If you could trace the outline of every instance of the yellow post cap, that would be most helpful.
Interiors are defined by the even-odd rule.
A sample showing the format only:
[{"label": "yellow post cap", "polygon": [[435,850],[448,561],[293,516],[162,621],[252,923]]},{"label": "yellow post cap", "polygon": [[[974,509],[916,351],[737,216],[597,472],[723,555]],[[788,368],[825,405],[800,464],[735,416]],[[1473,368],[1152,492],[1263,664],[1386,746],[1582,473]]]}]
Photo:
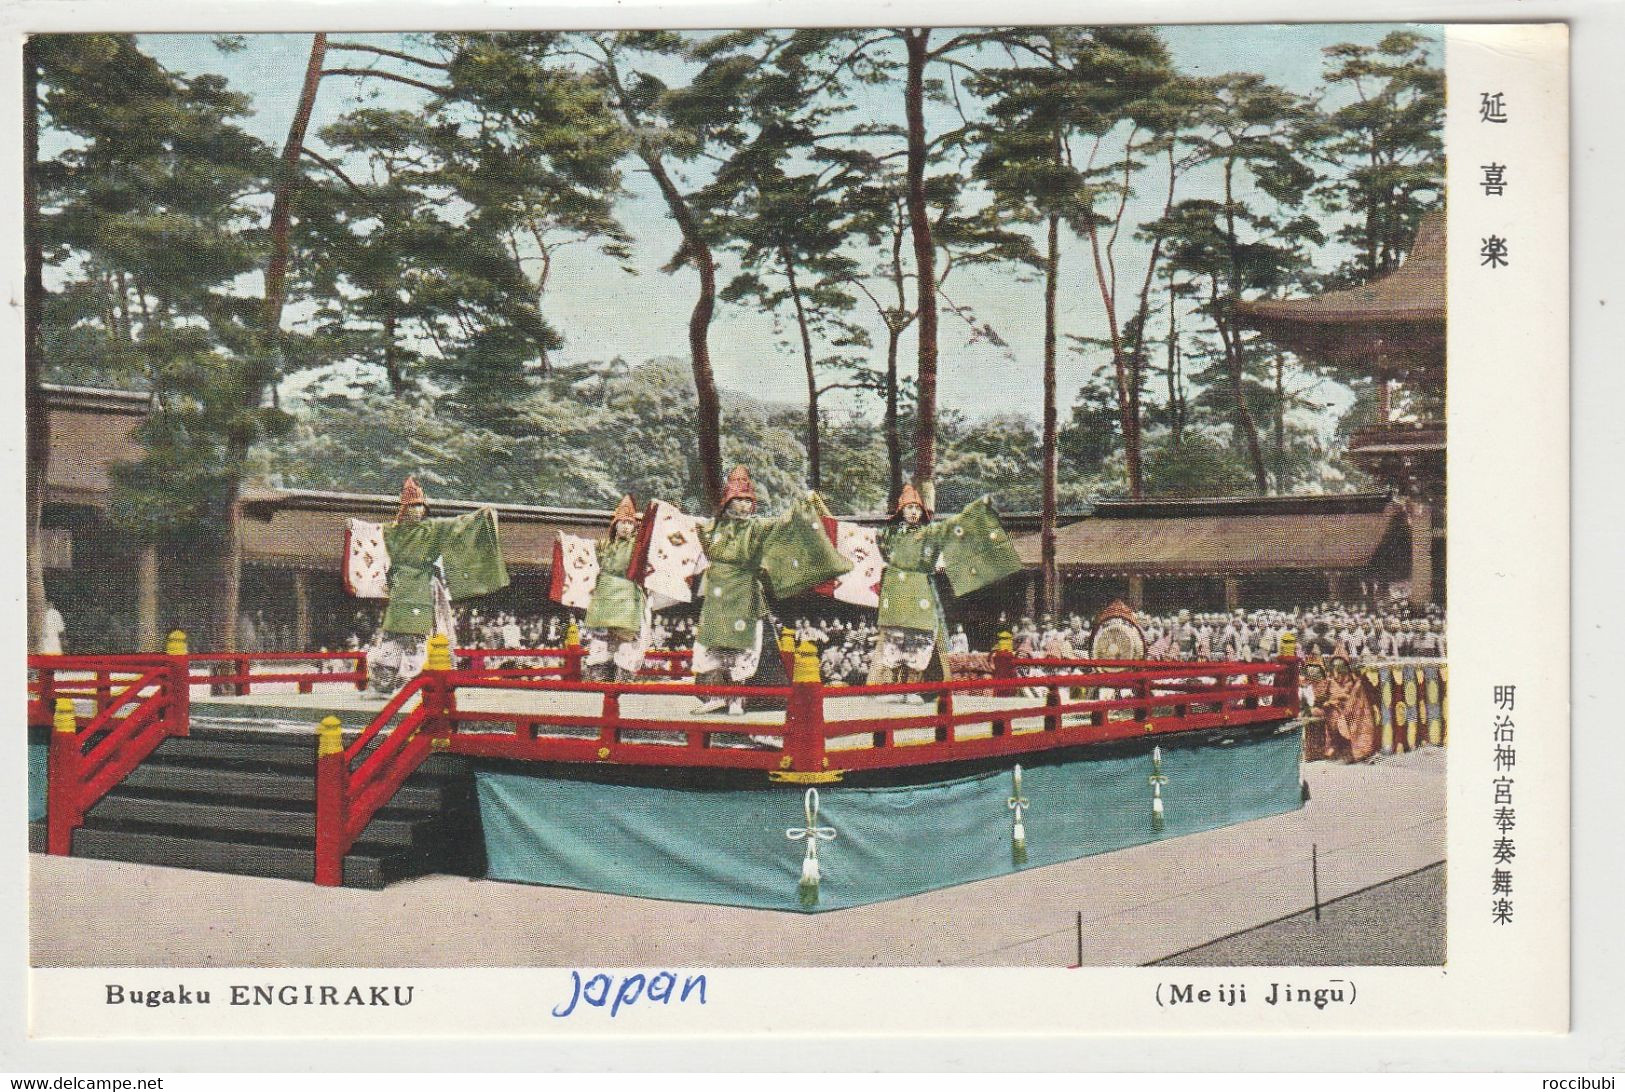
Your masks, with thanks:
[{"label": "yellow post cap", "polygon": [[320,722],[318,729],[318,742],[317,753],[319,757],[343,752],[342,725],[338,717],[330,715]]},{"label": "yellow post cap", "polygon": [[1279,645],[1279,652],[1282,657],[1295,657],[1297,653],[1297,637],[1295,633],[1289,631],[1281,635]]},{"label": "yellow post cap", "polygon": [[166,641],[165,654],[172,656],[183,656],[189,654],[187,636],[184,630],[174,629],[168,635]]},{"label": "yellow post cap", "polygon": [[55,732],[73,733],[77,731],[77,717],[72,699],[64,697],[57,697],[55,701],[53,720],[53,728]]},{"label": "yellow post cap", "polygon": [[428,638],[427,647],[427,654],[425,666],[427,670],[444,671],[452,670],[453,665],[451,660],[449,639],[443,634],[436,633]]},{"label": "yellow post cap", "polygon": [[816,648],[810,641],[803,641],[796,651],[792,683],[821,683],[819,658]]},{"label": "yellow post cap", "polygon": [[780,652],[796,652],[795,632],[791,627],[782,627],[778,644]]},{"label": "yellow post cap", "polygon": [[565,647],[578,647],[580,644],[580,632],[578,626],[573,619],[567,626],[565,633]]},{"label": "yellow post cap", "polygon": [[1006,630],[999,633],[995,647],[995,651],[1004,652],[1009,652],[1013,651],[1013,637],[1010,631]]}]

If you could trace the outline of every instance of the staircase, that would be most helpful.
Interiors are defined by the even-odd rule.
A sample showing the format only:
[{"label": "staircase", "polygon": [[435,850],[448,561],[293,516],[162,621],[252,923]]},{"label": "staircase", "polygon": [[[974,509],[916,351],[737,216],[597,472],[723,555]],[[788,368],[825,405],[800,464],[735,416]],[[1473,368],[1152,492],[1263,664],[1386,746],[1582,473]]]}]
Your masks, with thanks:
[{"label": "staircase", "polygon": [[[90,811],[72,841],[72,856],[309,881],[315,874],[314,828],[315,740],[308,726],[299,732],[224,726],[194,715],[189,738],[170,738]],[[473,776],[464,758],[436,754],[428,759],[369,825],[343,862],[343,886],[377,890],[399,880],[432,873],[482,875],[485,865]],[[45,851],[45,823],[30,824],[31,850]]]}]

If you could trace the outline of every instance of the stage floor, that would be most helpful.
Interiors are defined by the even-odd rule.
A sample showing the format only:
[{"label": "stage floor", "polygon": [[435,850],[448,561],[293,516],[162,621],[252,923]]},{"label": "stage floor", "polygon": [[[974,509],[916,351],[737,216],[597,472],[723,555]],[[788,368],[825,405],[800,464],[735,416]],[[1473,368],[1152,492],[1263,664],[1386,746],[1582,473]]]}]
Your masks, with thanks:
[{"label": "stage floor", "polygon": [[[214,696],[204,687],[193,688],[193,715],[206,717],[212,725],[313,733],[320,719],[337,714],[349,730],[363,726],[383,708],[386,698],[338,685],[301,695],[291,683],[280,694],[272,683],[246,696]],[[719,713],[695,714],[696,699],[678,695],[627,693],[620,698],[621,716],[673,724],[714,724],[720,727],[738,727],[742,735],[768,735],[785,722],[783,710],[750,711],[735,717]],[[490,689],[458,687],[458,707],[469,711],[591,717],[601,711],[602,699],[597,693]],[[837,687],[826,692],[825,723],[836,724],[846,721],[870,723],[921,715],[934,710],[934,703],[911,705],[861,697],[842,698]],[[1032,707],[1042,698],[957,694],[954,700],[955,712],[992,714],[1003,710]],[[830,737],[831,750],[871,746],[871,731]],[[1009,729],[1014,734],[1043,731],[1043,716],[1015,717]],[[899,743],[934,740],[934,729],[902,729],[896,734]],[[956,738],[969,739],[990,736],[991,724],[960,725]],[[583,736],[592,732],[560,728],[550,731],[544,722],[538,726],[538,735]],[[1083,720],[1081,715],[1067,719],[1068,723]]]}]

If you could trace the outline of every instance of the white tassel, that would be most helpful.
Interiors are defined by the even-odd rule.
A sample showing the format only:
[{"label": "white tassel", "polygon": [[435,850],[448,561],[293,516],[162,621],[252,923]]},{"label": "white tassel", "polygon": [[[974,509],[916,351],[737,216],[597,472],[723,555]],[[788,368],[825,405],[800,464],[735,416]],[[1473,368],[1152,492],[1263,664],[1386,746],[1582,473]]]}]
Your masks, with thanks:
[{"label": "white tassel", "polygon": [[804,840],[805,850],[800,879],[800,886],[803,904],[809,906],[817,901],[817,893],[821,880],[821,872],[818,860],[817,845],[820,840],[827,841],[836,838],[836,831],[829,827],[818,827],[817,822],[819,802],[817,790],[809,788],[804,798],[805,827],[786,829],[786,837],[792,840]]},{"label": "white tassel", "polygon": [[1026,848],[1026,836],[1024,820],[1024,812],[1030,802],[1022,794],[1022,767],[1018,764],[1013,767],[1013,795],[1007,800],[1007,808],[1013,812],[1012,841],[1012,848],[1019,855],[1024,855]]},{"label": "white tassel", "polygon": [[1164,824],[1164,805],[1161,795],[1161,787],[1169,781],[1162,770],[1162,755],[1160,746],[1155,746],[1152,753],[1153,771],[1148,781],[1153,790],[1152,813],[1152,825],[1155,830],[1161,830]]}]

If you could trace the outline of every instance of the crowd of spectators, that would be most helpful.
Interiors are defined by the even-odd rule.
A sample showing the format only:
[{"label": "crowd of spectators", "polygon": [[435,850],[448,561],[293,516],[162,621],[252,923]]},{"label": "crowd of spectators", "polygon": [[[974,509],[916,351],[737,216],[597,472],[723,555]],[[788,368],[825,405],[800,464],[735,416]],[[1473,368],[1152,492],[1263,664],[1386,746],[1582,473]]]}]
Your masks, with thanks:
[{"label": "crowd of spectators", "polygon": [[[1182,611],[1138,615],[1146,642],[1146,657],[1155,660],[1260,660],[1278,656],[1284,634],[1295,634],[1300,655],[1329,657],[1338,652],[1357,662],[1445,656],[1444,615],[1436,605],[1418,611],[1403,603],[1373,605],[1325,602],[1296,608],[1198,612]],[[457,608],[460,645],[483,648],[541,648],[562,646],[571,615],[550,603],[538,611],[523,613]],[[858,683],[865,680],[877,631],[872,615],[850,619],[802,616],[791,621],[798,642],[810,640],[818,650],[825,680]],[[1009,630],[1017,655],[1086,656],[1093,636],[1090,620],[1078,612],[1059,617],[1000,617],[996,625],[980,629],[987,633]],[[355,650],[370,644],[378,623],[376,613],[361,609],[317,618],[318,631],[328,637],[319,647]],[[245,618],[240,646],[246,651],[292,649],[290,627],[271,624],[258,612]],[[687,614],[656,614],[650,647],[664,649],[689,649],[694,641],[695,619]],[[988,651],[989,639],[973,646],[963,623],[949,623],[949,653]]]}]

